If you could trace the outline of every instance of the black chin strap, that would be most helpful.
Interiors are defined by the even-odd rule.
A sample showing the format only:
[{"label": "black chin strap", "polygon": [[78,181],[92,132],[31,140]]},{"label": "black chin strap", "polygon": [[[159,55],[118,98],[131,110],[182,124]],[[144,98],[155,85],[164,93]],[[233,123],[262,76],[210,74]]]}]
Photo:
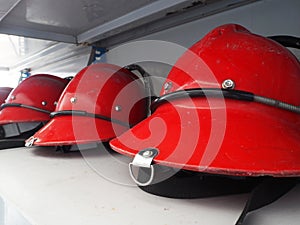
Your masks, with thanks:
[{"label": "black chin strap", "polygon": [[273,202],[277,200],[291,190],[300,181],[296,178],[275,178],[269,177],[267,178],[266,178],[252,190],[251,194],[245,206],[243,211],[237,221],[235,225],[242,225],[248,213],[252,211],[260,208],[272,203]]},{"label": "black chin strap", "polygon": [[[155,167],[155,175],[152,184],[145,186],[139,186],[139,188],[148,193],[160,196],[171,198],[189,199],[198,198],[203,198],[237,194],[245,193],[249,193],[261,180],[260,178],[242,177],[236,178],[238,177],[225,176],[194,172],[190,171],[182,170],[177,171],[170,169],[166,169],[166,167],[160,166],[156,164]],[[139,168],[138,176],[138,180],[142,182],[149,179],[150,170],[146,168]]]},{"label": "black chin strap", "polygon": [[[171,198],[183,199],[202,198],[236,194],[247,193],[251,193],[244,208],[235,225],[243,225],[246,217],[248,213],[272,203],[287,193],[299,183],[299,178],[292,177],[288,178],[260,177],[242,177],[208,174],[182,170],[177,170],[159,165],[154,164],[155,175],[151,184],[144,186],[139,186],[139,188],[148,193],[160,196]],[[140,167],[138,170],[137,180],[142,183],[148,180],[152,172],[147,168]]]}]

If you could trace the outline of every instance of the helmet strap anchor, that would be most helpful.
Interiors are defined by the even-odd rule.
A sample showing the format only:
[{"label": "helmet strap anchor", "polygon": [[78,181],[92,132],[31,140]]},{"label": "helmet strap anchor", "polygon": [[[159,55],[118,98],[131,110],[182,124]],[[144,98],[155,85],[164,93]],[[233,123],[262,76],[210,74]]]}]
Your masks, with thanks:
[{"label": "helmet strap anchor", "polygon": [[[154,172],[155,174],[154,167],[152,164],[154,158],[158,155],[159,151],[155,148],[148,148],[138,152],[135,156],[133,160],[129,165],[129,170],[131,178],[132,178],[137,185],[142,186],[147,186],[151,184],[154,178]],[[150,174],[148,179],[144,181],[142,181],[137,178],[138,176],[134,171],[135,168],[139,168],[150,169]]]}]

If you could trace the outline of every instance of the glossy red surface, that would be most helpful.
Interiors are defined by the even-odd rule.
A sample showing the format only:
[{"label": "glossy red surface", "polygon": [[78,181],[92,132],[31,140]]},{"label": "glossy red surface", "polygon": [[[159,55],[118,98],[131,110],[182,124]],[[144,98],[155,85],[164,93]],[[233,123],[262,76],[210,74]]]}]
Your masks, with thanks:
[{"label": "glossy red surface", "polygon": [[[109,64],[94,64],[85,68],[78,73],[69,84],[61,96],[55,111],[73,110],[74,111],[84,111],[93,114],[104,116],[108,118],[120,121],[125,124],[135,124],[145,118],[147,112],[145,107],[146,103],[144,98],[146,93],[143,83],[136,75],[129,71],[118,66]],[[129,129],[128,127],[106,121],[102,119],[82,116],[63,115],[54,117],[45,127],[33,136],[37,138],[36,145],[67,145],[85,143],[93,141],[107,141]]]},{"label": "glossy red surface", "polygon": [[[258,103],[235,100],[197,97],[192,99],[186,98],[173,100],[160,106],[151,116],[137,125],[132,129],[110,142],[111,147],[119,152],[133,157],[139,151],[146,148],[158,148],[159,154],[154,158],[154,163],[190,170],[219,174],[245,176],[260,176],[264,175],[279,176],[300,176],[300,115],[295,113]],[[286,102],[295,105],[300,105],[300,66],[298,60],[284,47],[266,38],[251,33],[239,25],[230,24],[216,28],[189,49],[177,62],[169,74],[161,92],[161,95],[180,90],[194,88],[221,88],[222,81],[229,79],[234,81],[236,90],[248,91],[252,93]]]},{"label": "glossy red surface", "polygon": [[128,128],[103,120],[86,117],[70,116],[61,116],[51,120],[33,136],[38,139],[34,144],[41,146],[71,145],[76,143],[77,144],[83,144],[91,142],[100,141],[100,140],[104,142],[109,140],[117,135],[125,132]]},{"label": "glossy red surface", "polygon": [[[6,103],[17,103],[38,108],[44,110],[46,110],[50,112],[54,111],[57,102],[61,94],[68,82],[68,80],[56,76],[45,74],[37,74],[29,77],[23,81],[15,88],[11,91],[5,102]],[[0,112],[0,124],[19,122],[40,121],[46,121],[50,120],[49,114],[33,110],[20,107],[4,107]]]}]

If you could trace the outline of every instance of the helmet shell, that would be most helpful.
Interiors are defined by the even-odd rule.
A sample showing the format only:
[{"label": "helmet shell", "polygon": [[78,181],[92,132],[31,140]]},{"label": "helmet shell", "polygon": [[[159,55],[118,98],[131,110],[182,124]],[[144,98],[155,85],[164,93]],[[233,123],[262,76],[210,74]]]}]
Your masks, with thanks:
[{"label": "helmet shell", "polygon": [[[180,98],[163,104],[148,118],[140,123],[128,132],[110,142],[111,148],[123,154],[133,156],[142,149],[149,148],[157,148],[159,153],[153,161],[168,166],[190,170],[218,174],[241,176],[261,176],[265,175],[278,176],[300,176],[300,118],[299,114],[254,102],[217,98],[192,97],[194,98]],[[300,68],[299,61],[284,47],[269,39],[252,33],[242,26],[234,24],[227,24],[214,29],[182,55],[171,70],[161,91],[161,95],[183,90],[195,88],[222,88],[223,81],[228,80],[234,81],[235,89],[251,92],[258,95],[274,99],[298,106],[300,105]]]},{"label": "helmet shell", "polygon": [[43,112],[23,107],[11,106],[3,107],[0,112],[0,124],[15,123],[23,122],[46,121],[50,120],[50,112],[54,111],[57,102],[61,94],[68,82],[68,80],[53,75],[45,74],[37,74],[29,77],[20,83],[17,87],[12,90],[5,101],[6,104],[21,104],[26,106],[33,107],[47,111]]},{"label": "helmet shell", "polygon": [[[49,123],[33,136],[37,139],[34,145],[65,145],[80,144],[98,141],[107,141],[114,137],[118,134],[122,133],[146,117],[147,112],[145,99],[146,93],[143,82],[133,73],[128,70],[115,65],[100,63],[88,66],[81,70],[73,79],[69,84],[61,96],[57,105],[55,112],[73,111],[74,112],[84,112],[93,116],[84,116],[68,114],[68,115],[55,116]],[[99,118],[95,118],[95,115],[107,118],[108,120]],[[118,121],[113,122],[109,120]]]}]

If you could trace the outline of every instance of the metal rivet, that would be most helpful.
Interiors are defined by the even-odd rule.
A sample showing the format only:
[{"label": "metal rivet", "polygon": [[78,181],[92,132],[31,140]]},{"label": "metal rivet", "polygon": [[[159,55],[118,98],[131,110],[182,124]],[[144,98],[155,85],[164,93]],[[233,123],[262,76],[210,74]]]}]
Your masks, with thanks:
[{"label": "metal rivet", "polygon": [[120,111],[122,110],[122,107],[118,105],[116,106],[115,107],[115,111],[119,112]]},{"label": "metal rivet", "polygon": [[172,82],[166,82],[164,85],[164,90],[166,91],[170,90],[173,85]]},{"label": "metal rivet", "polygon": [[46,101],[42,101],[41,105],[42,104],[44,106],[48,105],[47,104],[47,102]]},{"label": "metal rivet", "polygon": [[235,82],[234,81],[230,79],[227,79],[223,81],[222,84],[222,88],[225,89],[234,89],[235,85]]},{"label": "metal rivet", "polygon": [[57,100],[56,102],[55,100],[53,104],[56,106],[58,104]]},{"label": "metal rivet", "polygon": [[71,103],[73,104],[77,102],[77,98],[75,97],[71,97],[70,100]]},{"label": "metal rivet", "polygon": [[12,95],[11,98],[11,100],[15,100],[16,98],[17,97]]},{"label": "metal rivet", "polygon": [[153,152],[149,150],[146,150],[146,151],[142,153],[143,157],[149,158],[150,157],[153,155]]}]

